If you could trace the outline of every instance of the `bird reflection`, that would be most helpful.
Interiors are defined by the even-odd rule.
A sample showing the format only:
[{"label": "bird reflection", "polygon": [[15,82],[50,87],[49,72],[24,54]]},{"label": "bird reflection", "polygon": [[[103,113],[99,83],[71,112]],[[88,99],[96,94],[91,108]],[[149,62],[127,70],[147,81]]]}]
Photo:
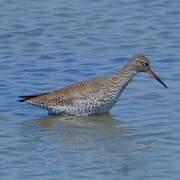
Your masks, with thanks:
[{"label": "bird reflection", "polygon": [[[57,156],[60,154],[65,157],[68,156],[74,157],[77,153],[83,156],[86,155],[91,158],[95,158],[93,162],[103,162],[108,160],[113,163],[114,161],[117,166],[119,164],[118,170],[125,176],[129,176],[129,172],[132,167],[128,160],[133,154],[136,158],[137,155],[144,153],[144,149],[148,146],[137,142],[136,132],[123,123],[118,119],[114,118],[111,114],[107,113],[101,115],[85,117],[65,116],[61,116],[53,115],[38,119],[35,119],[31,121],[28,121],[28,126],[25,126],[24,130],[27,135],[27,129],[34,133],[28,133],[30,139],[36,143],[39,141],[46,145],[46,148],[49,147],[51,152],[53,148],[53,152]],[[84,161],[86,162],[86,157]],[[127,161],[125,160],[127,157]]]},{"label": "bird reflection", "polygon": [[60,125],[67,125],[82,126],[88,127],[91,126],[114,126],[118,125],[118,121],[112,117],[113,116],[109,113],[104,113],[104,114],[93,116],[73,116],[65,116],[51,115],[47,117],[39,119],[39,123],[43,126],[48,127],[59,124]]},{"label": "bird reflection", "polygon": [[67,140],[74,141],[72,140],[78,138],[79,140],[85,138],[86,140],[86,136],[93,137],[97,138],[101,136],[101,138],[111,138],[116,137],[120,135],[123,136],[128,134],[130,130],[121,124],[120,120],[115,119],[110,113],[105,113],[98,115],[94,116],[82,117],[72,116],[63,116],[53,115],[38,119],[34,120],[32,124],[34,124],[37,128],[37,126],[41,129],[45,130],[46,132],[50,132],[50,131],[54,134],[59,134]]}]

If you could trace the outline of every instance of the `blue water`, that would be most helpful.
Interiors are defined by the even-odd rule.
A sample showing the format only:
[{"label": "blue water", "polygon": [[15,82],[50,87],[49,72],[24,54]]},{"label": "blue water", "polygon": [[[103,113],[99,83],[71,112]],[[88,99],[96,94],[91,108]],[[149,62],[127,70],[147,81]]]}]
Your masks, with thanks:
[{"label": "blue water", "polygon": [[[1,0],[0,23],[0,112],[0,180],[17,180],[21,179],[32,180],[86,179],[109,180],[125,179],[132,180],[146,179],[161,180],[180,180],[180,105],[180,37],[180,18],[179,1],[161,0],[157,1],[133,0],[122,1],[114,0],[87,0],[79,1],[53,0],[49,1],[39,0],[26,1],[22,0]],[[139,74],[128,87],[110,113],[98,117],[84,118],[49,116],[45,110],[22,104],[17,101],[17,96],[49,91],[83,80],[117,72],[134,53],[144,53],[151,61],[153,67],[158,73],[169,88],[165,88],[145,74]]]}]

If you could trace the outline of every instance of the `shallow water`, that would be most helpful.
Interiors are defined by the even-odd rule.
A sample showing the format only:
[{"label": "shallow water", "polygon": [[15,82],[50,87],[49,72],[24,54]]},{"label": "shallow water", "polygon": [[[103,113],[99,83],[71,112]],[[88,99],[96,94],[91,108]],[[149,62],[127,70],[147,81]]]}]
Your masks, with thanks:
[{"label": "shallow water", "polygon": [[[1,21],[0,34],[0,95],[1,99],[0,106],[0,179],[6,180],[25,179],[43,180],[56,179],[109,179],[113,180],[120,179],[147,179],[180,180],[180,163],[180,112],[180,91],[180,45],[179,0],[170,1],[166,0],[157,1],[153,0],[148,2],[143,0],[113,1],[100,0],[70,1],[58,0],[46,1],[39,0],[33,1],[25,1],[3,0],[1,4],[0,17]],[[166,89],[145,74],[138,75],[123,94],[111,113],[89,118],[48,116],[46,111],[17,102],[17,96],[49,91],[78,81],[116,72],[126,63],[127,59],[136,53],[145,53],[151,61],[153,67],[160,75],[169,88]]]}]

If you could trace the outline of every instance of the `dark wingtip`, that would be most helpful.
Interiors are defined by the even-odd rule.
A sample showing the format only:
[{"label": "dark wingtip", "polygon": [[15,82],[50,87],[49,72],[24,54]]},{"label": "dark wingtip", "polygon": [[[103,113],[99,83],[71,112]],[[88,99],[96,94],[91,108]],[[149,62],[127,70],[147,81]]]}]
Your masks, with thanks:
[{"label": "dark wingtip", "polygon": [[24,102],[26,100],[21,96],[17,97],[19,98],[18,101],[19,102]]},{"label": "dark wingtip", "polygon": [[19,96],[20,99],[17,101],[22,102],[26,102],[26,101],[31,99],[34,98],[35,98],[39,96],[45,95],[48,93],[43,93],[39,94],[31,95]]},{"label": "dark wingtip", "polygon": [[17,101],[21,102],[25,102],[26,100],[30,100],[32,98],[37,97],[37,95],[29,95],[25,96],[20,96],[17,98],[21,98]]}]

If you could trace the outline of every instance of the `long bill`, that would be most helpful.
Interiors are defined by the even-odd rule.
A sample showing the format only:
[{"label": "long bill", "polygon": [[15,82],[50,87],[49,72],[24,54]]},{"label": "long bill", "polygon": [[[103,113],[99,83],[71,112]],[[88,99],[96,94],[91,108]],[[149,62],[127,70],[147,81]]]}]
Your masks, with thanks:
[{"label": "long bill", "polygon": [[159,82],[166,88],[169,88],[167,86],[158,76],[150,67],[148,71],[147,72],[147,73]]}]

